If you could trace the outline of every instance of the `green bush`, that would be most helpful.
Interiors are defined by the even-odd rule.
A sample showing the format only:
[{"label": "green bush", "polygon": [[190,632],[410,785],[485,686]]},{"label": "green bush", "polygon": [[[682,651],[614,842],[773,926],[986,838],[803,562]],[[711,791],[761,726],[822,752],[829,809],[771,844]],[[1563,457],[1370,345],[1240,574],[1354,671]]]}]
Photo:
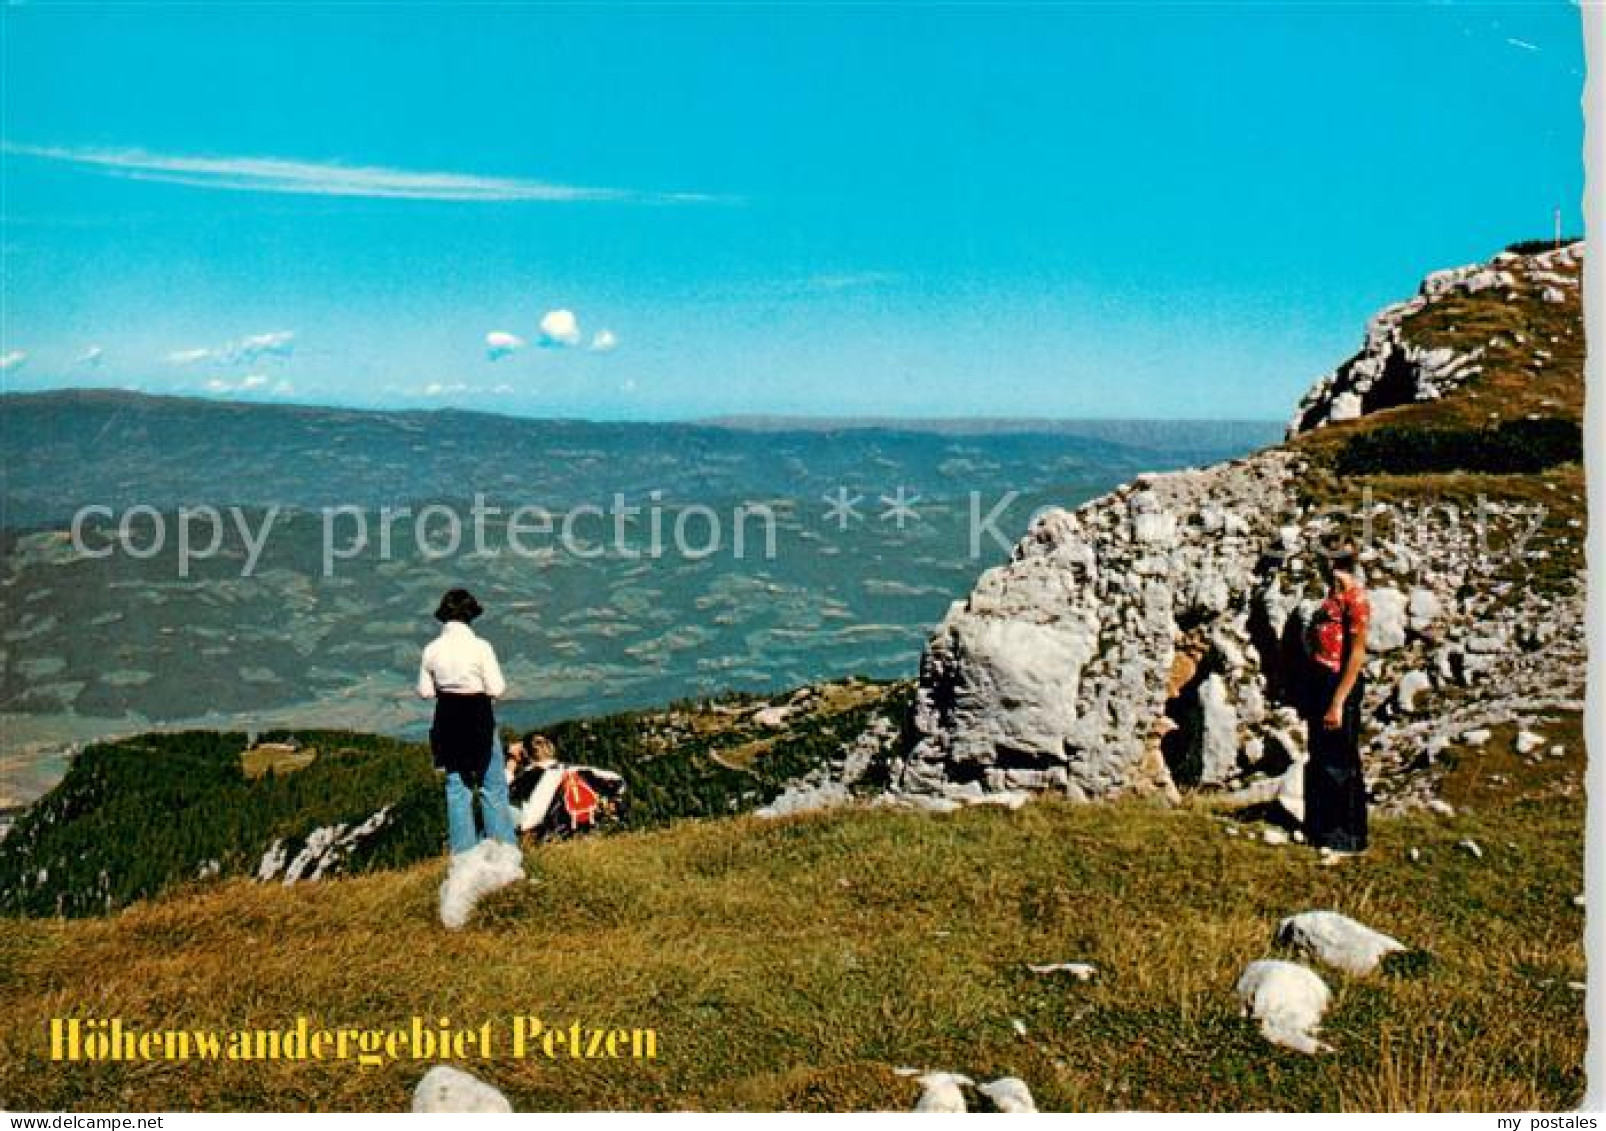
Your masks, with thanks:
[{"label": "green bush", "polygon": [[[1552,237],[1551,239],[1535,239],[1520,241],[1506,246],[1505,251],[1515,254],[1528,255],[1540,253],[1552,250],[1558,245]],[[1562,237],[1559,246],[1564,246],[1581,241],[1583,237],[1574,235]]]},{"label": "green bush", "polygon": [[1475,429],[1404,427],[1380,427],[1351,438],[1337,456],[1334,467],[1340,475],[1389,474],[1417,474],[1458,471],[1500,474],[1534,473],[1550,467],[1582,460],[1583,441],[1581,425],[1574,421],[1557,418],[1509,420],[1493,428]]}]

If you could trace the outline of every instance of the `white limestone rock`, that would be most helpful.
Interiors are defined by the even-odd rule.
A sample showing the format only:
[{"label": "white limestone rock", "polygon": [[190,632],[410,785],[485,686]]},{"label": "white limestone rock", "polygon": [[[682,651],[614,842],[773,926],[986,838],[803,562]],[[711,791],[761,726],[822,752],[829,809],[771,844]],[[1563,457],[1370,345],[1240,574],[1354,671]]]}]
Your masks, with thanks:
[{"label": "white limestone rock", "polygon": [[1367,641],[1368,651],[1383,653],[1394,651],[1404,646],[1407,638],[1407,597],[1397,589],[1385,586],[1370,590],[1368,594],[1372,611]]},{"label": "white limestone rock", "polygon": [[1047,964],[1027,964],[1027,969],[1037,975],[1048,975],[1063,973],[1080,982],[1089,982],[1097,976],[1097,967],[1089,963],[1081,962],[1064,962]]},{"label": "white limestone rock", "polygon": [[917,1081],[923,1090],[913,1110],[918,1113],[965,1113],[968,1109],[961,1088],[974,1086],[974,1081],[964,1075],[947,1072],[929,1072],[918,1077]]},{"label": "white limestone rock", "polygon": [[1424,672],[1419,670],[1411,670],[1401,677],[1394,690],[1394,699],[1396,707],[1403,713],[1412,713],[1417,709],[1416,700],[1419,695],[1430,690],[1432,686],[1431,678]]},{"label": "white limestone rock", "polygon": [[1301,951],[1325,964],[1354,975],[1365,975],[1373,972],[1386,956],[1407,949],[1399,941],[1339,913],[1328,911],[1307,911],[1281,920],[1275,937],[1279,943]]},{"label": "white limestone rock", "polygon": [[1362,415],[1362,401],[1359,395],[1352,391],[1346,391],[1335,396],[1332,401],[1327,416],[1328,422],[1335,423],[1357,419]]},{"label": "white limestone rock", "polygon": [[1228,696],[1226,683],[1219,674],[1211,674],[1198,689],[1201,719],[1196,750],[1202,784],[1220,784],[1232,776],[1236,768],[1238,753],[1238,716]]},{"label": "white limestone rock", "polygon": [[1236,986],[1242,1014],[1258,1021],[1262,1037],[1276,1045],[1309,1055],[1332,1050],[1315,1036],[1331,1000],[1329,988],[1320,977],[1303,965],[1280,960],[1258,960],[1247,965]]},{"label": "white limestone rock", "polygon": [[1027,1085],[1019,1077],[1003,1077],[978,1086],[977,1090],[989,1099],[998,1113],[1037,1113],[1038,1109]]},{"label": "white limestone rock", "polygon": [[447,876],[439,890],[439,915],[442,923],[448,930],[458,930],[466,924],[480,900],[495,891],[524,879],[521,849],[486,838],[469,851],[451,856]]},{"label": "white limestone rock", "polygon": [[418,1083],[412,1097],[411,1112],[422,1114],[453,1113],[488,1114],[508,1114],[514,1111],[509,1101],[497,1089],[469,1074],[453,1067],[438,1065],[431,1068]]},{"label": "white limestone rock", "polygon": [[1419,587],[1410,591],[1407,608],[1408,628],[1419,635],[1424,635],[1443,615],[1443,606],[1441,600],[1433,590]]},{"label": "white limestone rock", "polygon": [[1545,745],[1545,739],[1531,731],[1524,729],[1518,732],[1513,741],[1513,749],[1520,756],[1530,755]]}]

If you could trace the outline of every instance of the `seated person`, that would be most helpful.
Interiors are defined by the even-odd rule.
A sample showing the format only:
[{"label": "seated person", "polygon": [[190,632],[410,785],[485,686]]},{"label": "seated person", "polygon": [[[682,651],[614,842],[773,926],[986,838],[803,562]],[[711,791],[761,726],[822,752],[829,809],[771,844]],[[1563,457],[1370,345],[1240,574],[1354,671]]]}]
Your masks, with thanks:
[{"label": "seated person", "polygon": [[510,799],[515,824],[522,840],[558,839],[586,832],[603,822],[614,823],[623,817],[626,785],[621,775],[594,767],[566,765],[559,761],[554,744],[543,735],[532,733],[506,744],[506,757]]}]

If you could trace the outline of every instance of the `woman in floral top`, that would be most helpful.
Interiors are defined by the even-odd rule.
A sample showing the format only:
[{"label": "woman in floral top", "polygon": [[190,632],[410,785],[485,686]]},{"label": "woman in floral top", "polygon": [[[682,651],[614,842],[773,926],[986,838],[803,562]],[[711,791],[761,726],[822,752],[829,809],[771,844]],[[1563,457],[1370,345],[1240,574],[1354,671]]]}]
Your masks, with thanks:
[{"label": "woman in floral top", "polygon": [[1309,626],[1307,641],[1311,672],[1306,705],[1310,757],[1305,770],[1305,832],[1329,863],[1364,851],[1367,844],[1366,790],[1359,753],[1360,717],[1365,682],[1363,672],[1370,606],[1367,594],[1356,573],[1356,556],[1347,548],[1329,555],[1326,562],[1328,593]]}]

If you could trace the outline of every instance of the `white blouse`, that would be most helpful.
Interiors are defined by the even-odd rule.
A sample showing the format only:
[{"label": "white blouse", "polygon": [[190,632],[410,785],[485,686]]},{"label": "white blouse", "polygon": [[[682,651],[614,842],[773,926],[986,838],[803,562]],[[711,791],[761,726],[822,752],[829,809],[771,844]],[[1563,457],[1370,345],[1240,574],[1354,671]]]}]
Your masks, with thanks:
[{"label": "white blouse", "polygon": [[444,623],[439,636],[424,648],[417,683],[417,693],[422,699],[434,698],[438,693],[459,694],[485,694],[497,699],[506,692],[506,684],[493,648],[488,642],[476,636],[468,625],[459,621]]}]

